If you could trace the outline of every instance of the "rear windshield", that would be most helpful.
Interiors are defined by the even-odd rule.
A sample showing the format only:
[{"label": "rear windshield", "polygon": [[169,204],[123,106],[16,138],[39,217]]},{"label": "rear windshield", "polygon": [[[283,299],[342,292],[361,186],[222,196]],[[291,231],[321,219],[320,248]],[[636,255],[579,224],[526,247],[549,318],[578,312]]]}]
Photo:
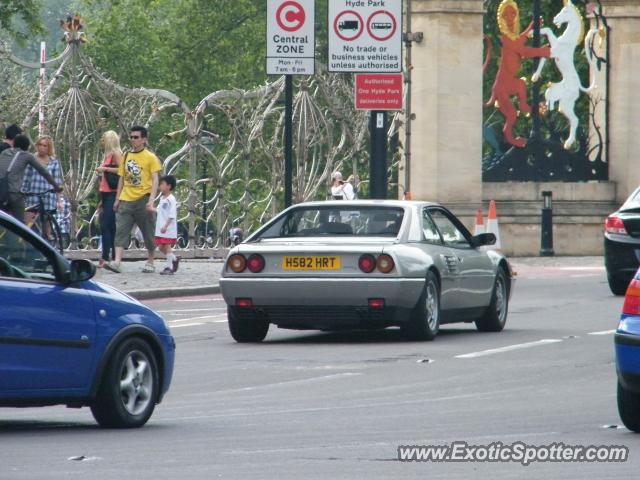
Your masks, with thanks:
[{"label": "rear windshield", "polygon": [[393,237],[398,236],[404,215],[404,209],[395,207],[360,207],[346,206],[342,208],[333,206],[298,208],[288,212],[277,219],[275,223],[255,237],[253,241],[267,238],[294,237],[335,236],[389,236]]}]

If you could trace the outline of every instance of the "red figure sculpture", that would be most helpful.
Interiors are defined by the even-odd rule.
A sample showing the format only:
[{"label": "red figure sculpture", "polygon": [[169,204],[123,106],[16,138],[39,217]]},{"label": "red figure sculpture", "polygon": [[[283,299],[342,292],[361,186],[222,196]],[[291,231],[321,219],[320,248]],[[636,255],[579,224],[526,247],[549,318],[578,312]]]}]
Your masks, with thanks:
[{"label": "red figure sculpture", "polygon": [[501,33],[502,51],[499,68],[493,85],[491,98],[484,106],[489,107],[495,104],[505,118],[505,123],[503,129],[504,138],[510,144],[520,148],[526,146],[527,140],[521,137],[513,138],[513,128],[517,119],[518,113],[511,100],[513,95],[518,96],[519,110],[526,113],[531,113],[531,107],[527,102],[527,89],[525,81],[517,76],[523,59],[537,57],[550,57],[550,49],[549,45],[538,48],[528,47],[524,44],[533,28],[533,22],[520,34],[520,28],[519,9],[514,0],[503,0],[498,9],[498,23]]}]

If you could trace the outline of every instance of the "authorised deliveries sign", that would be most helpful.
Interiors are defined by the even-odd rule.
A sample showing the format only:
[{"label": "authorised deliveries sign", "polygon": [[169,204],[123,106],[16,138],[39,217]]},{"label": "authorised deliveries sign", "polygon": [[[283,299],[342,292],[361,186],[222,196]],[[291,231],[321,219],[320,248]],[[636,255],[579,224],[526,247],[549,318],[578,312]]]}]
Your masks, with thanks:
[{"label": "authorised deliveries sign", "polygon": [[314,30],[315,24],[314,0],[268,0],[267,5],[267,74],[297,74],[310,75],[314,73],[314,62],[315,40]]},{"label": "authorised deliveries sign", "polygon": [[402,71],[402,0],[329,0],[328,20],[329,42],[328,59],[329,71],[339,72],[390,73]]}]

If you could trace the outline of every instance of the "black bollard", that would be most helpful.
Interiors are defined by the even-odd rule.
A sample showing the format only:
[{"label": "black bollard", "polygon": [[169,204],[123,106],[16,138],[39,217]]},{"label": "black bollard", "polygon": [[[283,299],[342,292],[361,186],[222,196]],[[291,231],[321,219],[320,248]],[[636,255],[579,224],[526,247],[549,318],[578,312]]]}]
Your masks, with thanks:
[{"label": "black bollard", "polygon": [[540,256],[554,256],[553,241],[553,219],[552,196],[552,191],[543,191],[542,194],[544,203],[543,204],[541,219],[541,243]]}]

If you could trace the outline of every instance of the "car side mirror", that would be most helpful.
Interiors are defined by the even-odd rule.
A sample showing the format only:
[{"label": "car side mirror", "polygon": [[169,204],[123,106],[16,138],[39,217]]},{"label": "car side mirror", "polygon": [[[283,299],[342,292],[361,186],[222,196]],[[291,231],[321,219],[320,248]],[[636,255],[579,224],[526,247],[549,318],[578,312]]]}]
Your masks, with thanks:
[{"label": "car side mirror", "polygon": [[496,237],[494,233],[483,233],[473,236],[471,239],[472,246],[475,248],[488,245],[494,245],[496,242]]},{"label": "car side mirror", "polygon": [[85,281],[93,278],[96,273],[96,266],[90,261],[86,259],[77,259],[71,261],[68,277],[70,283],[75,283]]}]

